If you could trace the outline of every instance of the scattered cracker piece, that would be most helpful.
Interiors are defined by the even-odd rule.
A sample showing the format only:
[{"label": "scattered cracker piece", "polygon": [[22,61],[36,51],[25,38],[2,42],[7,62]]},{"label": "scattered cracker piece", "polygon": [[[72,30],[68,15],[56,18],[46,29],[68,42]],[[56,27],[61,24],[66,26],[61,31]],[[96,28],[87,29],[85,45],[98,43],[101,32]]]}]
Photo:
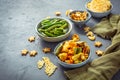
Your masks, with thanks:
[{"label": "scattered cracker piece", "polygon": [[56,66],[52,63],[48,57],[43,57],[43,59],[45,63],[45,73],[49,76],[50,76],[54,73],[57,68],[57,66]]},{"label": "scattered cracker piece", "polygon": [[102,42],[98,41],[97,41],[93,44],[97,47],[101,47],[102,46]]},{"label": "scattered cracker piece", "polygon": [[44,63],[44,61],[43,60],[39,60],[37,63],[37,67],[40,69],[43,67]]},{"label": "scattered cracker piece", "polygon": [[22,51],[21,49],[21,54],[23,55],[27,55],[29,51],[27,49],[23,49]]},{"label": "scattered cracker piece", "polygon": [[105,53],[101,50],[97,50],[96,53],[98,56],[101,56]]},{"label": "scattered cracker piece", "polygon": [[56,16],[60,16],[61,14],[62,13],[58,11],[56,12],[55,13]]},{"label": "scattered cracker piece", "polygon": [[33,56],[37,55],[37,51],[33,50],[32,51],[31,50],[29,54],[31,55],[29,56]]},{"label": "scattered cracker piece", "polygon": [[84,26],[84,31],[87,32],[88,32],[92,29],[90,27],[86,26],[85,28]]},{"label": "scattered cracker piece", "polygon": [[93,36],[88,36],[88,39],[92,41],[94,41],[96,39],[95,35]]},{"label": "scattered cracker piece", "polygon": [[74,41],[79,41],[80,39],[79,35],[77,34],[73,34],[72,39]]},{"label": "scattered cracker piece", "polygon": [[35,36],[32,36],[28,38],[28,41],[32,42],[35,41]]},{"label": "scattered cracker piece", "polygon": [[90,31],[85,35],[90,36],[94,36],[94,33],[91,31]]},{"label": "scattered cracker piece", "polygon": [[48,53],[51,52],[51,48],[45,47],[43,50],[44,53]]},{"label": "scattered cracker piece", "polygon": [[68,16],[71,11],[74,11],[71,9],[67,10],[66,11],[66,16]]}]

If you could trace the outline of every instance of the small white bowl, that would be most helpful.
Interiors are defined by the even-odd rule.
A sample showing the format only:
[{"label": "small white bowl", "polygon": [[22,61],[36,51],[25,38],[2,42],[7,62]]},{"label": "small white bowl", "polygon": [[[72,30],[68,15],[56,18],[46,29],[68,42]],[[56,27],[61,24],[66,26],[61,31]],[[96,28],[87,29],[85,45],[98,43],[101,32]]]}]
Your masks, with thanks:
[{"label": "small white bowl", "polygon": [[79,12],[85,12],[82,10],[72,10],[68,15],[69,18],[73,23],[79,25],[77,26],[82,26],[87,23],[90,19],[91,18],[91,14],[87,11],[86,11],[88,15],[87,14],[87,19],[82,21],[73,20],[70,16],[72,13]]},{"label": "small white bowl", "polygon": [[88,2],[89,3],[88,1],[85,5],[86,10],[91,13],[92,16],[97,18],[101,18],[109,15],[111,12],[113,8],[113,5],[111,3],[111,7],[108,11],[104,12],[95,12],[91,10],[87,7]]},{"label": "small white bowl", "polygon": [[[68,22],[68,31],[64,34],[60,36],[54,37],[48,37],[42,34],[38,31],[38,27],[40,27],[40,24],[42,20],[41,20],[37,26],[36,28],[35,26],[35,29],[39,37],[44,40],[48,42],[56,42],[61,41],[68,37],[70,34],[72,29],[72,25],[70,21],[67,19],[60,17],[55,17],[51,18],[48,19],[50,19],[57,18],[65,20]],[[43,18],[43,20],[44,20],[44,19]]]}]

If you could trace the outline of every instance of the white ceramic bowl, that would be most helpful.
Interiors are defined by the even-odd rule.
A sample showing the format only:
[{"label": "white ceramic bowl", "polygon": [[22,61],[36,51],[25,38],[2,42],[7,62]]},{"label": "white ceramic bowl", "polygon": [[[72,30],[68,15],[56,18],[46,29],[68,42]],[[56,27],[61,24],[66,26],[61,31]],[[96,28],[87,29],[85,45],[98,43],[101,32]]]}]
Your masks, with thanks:
[{"label": "white ceramic bowl", "polygon": [[[60,48],[61,48],[63,43],[64,43],[64,41],[60,43],[55,47],[54,51],[54,55],[55,54],[59,64],[66,68],[75,68],[80,67],[88,63],[89,61],[90,63],[91,55],[91,49],[89,55],[87,59],[87,60],[84,61],[80,63],[74,64],[69,64],[60,60],[57,56]],[[80,42],[81,42],[81,41],[80,40]]]},{"label": "white ceramic bowl", "polygon": [[86,10],[91,13],[92,16],[97,18],[101,18],[109,15],[111,12],[113,8],[113,5],[111,3],[111,7],[108,11],[104,12],[95,12],[90,10],[87,6],[88,2],[89,3],[88,1],[85,5]]},{"label": "white ceramic bowl", "polygon": [[78,12],[83,12],[83,10],[72,10],[68,15],[69,19],[75,24],[78,24],[76,25],[82,26],[87,23],[90,19],[91,18],[91,14],[87,11],[86,10],[87,14],[88,12],[87,19],[83,21],[78,21],[74,20],[69,16],[73,13]]},{"label": "white ceramic bowl", "polygon": [[72,25],[70,21],[67,19],[60,17],[54,17],[49,19],[57,18],[65,20],[68,22],[68,31],[64,34],[60,36],[54,37],[48,37],[42,34],[38,31],[38,27],[40,27],[40,24],[42,20],[45,20],[43,19],[41,20],[37,26],[36,28],[35,26],[35,29],[39,37],[44,40],[48,42],[56,42],[61,41],[68,37],[70,34],[72,29]]}]

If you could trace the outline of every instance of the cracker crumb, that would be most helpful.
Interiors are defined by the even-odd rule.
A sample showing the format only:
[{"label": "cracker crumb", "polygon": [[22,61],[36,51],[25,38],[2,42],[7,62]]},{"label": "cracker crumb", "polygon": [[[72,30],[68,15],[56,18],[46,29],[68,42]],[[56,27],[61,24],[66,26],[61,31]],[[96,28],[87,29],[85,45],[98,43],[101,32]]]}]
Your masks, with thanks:
[{"label": "cracker crumb", "polygon": [[22,51],[21,49],[21,54],[23,55],[27,55],[29,51],[27,49],[23,49]]},{"label": "cracker crumb", "polygon": [[56,66],[52,63],[48,57],[43,57],[43,59],[45,63],[45,73],[49,76],[50,76],[54,73],[57,68],[57,66]]},{"label": "cracker crumb", "polygon": [[31,55],[29,56],[33,56],[37,55],[37,51],[33,50],[32,51],[31,50],[29,54]]},{"label": "cracker crumb", "polygon": [[45,47],[43,50],[44,53],[48,53],[51,52],[51,48]]},{"label": "cracker crumb", "polygon": [[43,60],[39,60],[37,63],[37,67],[40,69],[43,67],[44,63],[44,61]]},{"label": "cracker crumb", "polygon": [[101,56],[105,53],[101,50],[97,50],[96,53],[98,56]]},{"label": "cracker crumb", "polygon": [[35,36],[32,36],[28,38],[28,41],[31,42],[35,41]]},{"label": "cracker crumb", "polygon": [[61,14],[61,12],[57,11],[55,13],[56,16],[60,16]]},{"label": "cracker crumb", "polygon": [[97,40],[94,44],[94,46],[99,47],[101,47],[102,46],[102,42],[98,41]]},{"label": "cracker crumb", "polygon": [[87,36],[89,40],[93,41],[97,38],[96,37],[92,31],[88,31],[90,32],[87,32],[86,36]]},{"label": "cracker crumb", "polygon": [[85,28],[84,26],[84,31],[87,32],[88,32],[92,29],[90,27],[86,26]]}]

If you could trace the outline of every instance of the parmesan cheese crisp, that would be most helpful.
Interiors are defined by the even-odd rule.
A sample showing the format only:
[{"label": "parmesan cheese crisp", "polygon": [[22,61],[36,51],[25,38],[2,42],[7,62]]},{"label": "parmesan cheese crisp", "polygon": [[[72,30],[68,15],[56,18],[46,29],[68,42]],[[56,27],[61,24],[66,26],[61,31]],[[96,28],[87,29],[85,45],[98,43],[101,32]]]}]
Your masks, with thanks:
[{"label": "parmesan cheese crisp", "polygon": [[111,7],[111,3],[110,0],[93,0],[87,4],[87,6],[91,11],[98,12],[104,12],[108,11]]},{"label": "parmesan cheese crisp", "polygon": [[56,66],[52,63],[48,57],[43,57],[43,60],[45,64],[45,73],[49,76],[50,76],[54,73],[57,68],[57,66]]}]

